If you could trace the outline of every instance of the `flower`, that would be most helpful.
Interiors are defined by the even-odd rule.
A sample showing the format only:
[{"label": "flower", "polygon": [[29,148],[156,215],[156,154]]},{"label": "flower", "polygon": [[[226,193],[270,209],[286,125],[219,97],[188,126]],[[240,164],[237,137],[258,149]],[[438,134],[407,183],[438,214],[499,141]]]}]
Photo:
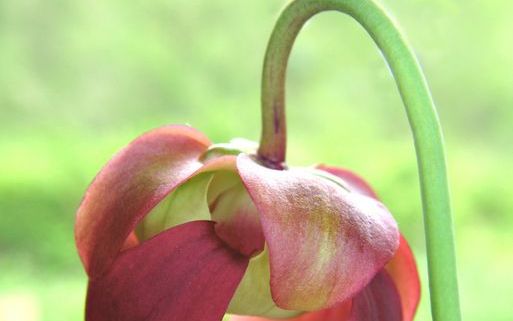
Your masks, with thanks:
[{"label": "flower", "polygon": [[233,314],[231,321],[268,320],[286,318],[300,321],[386,320],[409,321],[413,318],[419,297],[419,279],[414,259],[406,241],[399,233],[396,222],[366,182],[348,170],[331,167],[273,169],[253,154],[254,146],[240,141],[213,146],[204,135],[188,126],[166,126],[149,132],[136,139],[111,159],[90,185],[78,210],[75,229],[77,248],[89,278],[86,308],[87,321],[120,320],[127,321],[158,320],[220,321],[226,313]]}]

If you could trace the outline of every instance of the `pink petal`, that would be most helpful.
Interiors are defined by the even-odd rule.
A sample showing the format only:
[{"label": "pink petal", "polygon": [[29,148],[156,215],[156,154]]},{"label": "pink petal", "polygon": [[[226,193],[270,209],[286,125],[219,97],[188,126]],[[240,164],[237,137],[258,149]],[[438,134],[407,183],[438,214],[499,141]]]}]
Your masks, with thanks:
[{"label": "pink petal", "polygon": [[167,126],[149,132],[141,136],[115,155],[101,171],[90,186],[77,212],[75,231],[76,241],[79,253],[86,270],[92,278],[102,274],[115,259],[127,238],[137,223],[141,219],[161,200],[173,189],[203,165],[197,160],[210,144],[207,138],[197,131],[187,126]]},{"label": "pink petal", "polygon": [[420,283],[419,276],[415,260],[412,252],[405,238],[401,234],[400,245],[393,259],[387,264],[385,268],[394,281],[400,296],[401,300],[403,315],[403,321],[409,321],[413,320],[416,311],[420,300]]},{"label": "pink petal", "polygon": [[220,321],[248,265],[248,259],[232,250],[216,236],[213,222],[203,221],[197,221],[184,224],[168,230],[134,248],[121,253],[107,273],[101,277],[89,282],[86,310],[86,321],[111,321],[115,320],[132,321],[150,320],[155,321]]},{"label": "pink petal", "polygon": [[[400,295],[403,313],[403,321],[412,321],[420,300],[420,283],[419,276],[414,256],[405,238],[401,234],[400,241],[400,245],[393,259],[386,265],[386,269],[394,281]],[[377,199],[377,195],[366,181],[354,173],[349,170],[323,165],[317,167],[344,180],[355,191],[373,197]]]},{"label": "pink petal", "polygon": [[374,276],[392,257],[399,244],[399,237],[395,221],[383,205],[375,200],[357,193],[350,193],[332,181],[302,170],[272,170],[259,165],[246,155],[239,155],[237,162],[238,170],[245,185],[259,212],[264,234],[269,248],[271,272],[271,289],[273,298],[279,307],[292,310],[312,311],[330,307],[352,297],[369,283]]}]

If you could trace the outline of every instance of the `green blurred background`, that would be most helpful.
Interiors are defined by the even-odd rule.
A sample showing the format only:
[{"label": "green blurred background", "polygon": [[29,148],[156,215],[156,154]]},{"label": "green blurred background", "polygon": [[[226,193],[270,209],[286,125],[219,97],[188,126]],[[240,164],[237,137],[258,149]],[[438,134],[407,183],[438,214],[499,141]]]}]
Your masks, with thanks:
[{"label": "green blurred background", "polygon": [[[0,321],[65,321],[82,319],[86,279],[75,250],[73,238],[74,212],[89,181],[114,152],[144,131],[168,123],[188,123],[206,133],[214,142],[224,142],[235,136],[259,140],[259,86],[262,61],[267,40],[284,0],[235,1],[231,0],[77,1],[0,0]],[[383,0],[405,31],[427,74],[445,131],[455,218],[461,299],[464,321],[504,321],[512,319],[511,300],[513,293],[513,172],[509,166],[513,161],[513,41],[512,0],[471,0],[458,2],[438,0]],[[304,165],[319,162],[349,167],[361,173],[374,185],[399,222],[417,254],[425,291],[417,320],[430,320],[425,253],[414,150],[403,108],[390,73],[369,37],[349,18],[336,13],[325,13],[312,20],[300,35],[291,58],[288,85],[289,164]]]}]

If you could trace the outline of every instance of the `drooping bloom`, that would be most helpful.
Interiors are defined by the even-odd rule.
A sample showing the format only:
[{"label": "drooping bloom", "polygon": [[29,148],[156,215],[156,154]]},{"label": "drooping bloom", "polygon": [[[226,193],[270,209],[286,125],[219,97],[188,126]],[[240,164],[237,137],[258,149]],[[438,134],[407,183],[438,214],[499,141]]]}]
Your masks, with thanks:
[{"label": "drooping bloom", "polygon": [[78,211],[75,231],[78,250],[89,278],[86,311],[87,321],[119,320],[128,321],[156,320],[219,321],[227,314],[232,314],[232,321],[290,319],[300,321],[336,321],[353,320],[412,321],[419,298],[419,280],[413,256],[405,240],[399,233],[396,222],[366,182],[348,170],[325,166],[310,168],[273,169],[256,157],[251,147],[239,143],[212,145],[204,135],[187,126],[167,126],[149,132],[139,137],[116,155],[99,173],[87,191]]}]

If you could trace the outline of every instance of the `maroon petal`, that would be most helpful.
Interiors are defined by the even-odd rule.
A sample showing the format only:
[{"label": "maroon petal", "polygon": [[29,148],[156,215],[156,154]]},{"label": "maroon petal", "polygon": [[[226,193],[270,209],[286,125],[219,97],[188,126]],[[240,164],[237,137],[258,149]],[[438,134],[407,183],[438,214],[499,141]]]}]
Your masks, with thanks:
[{"label": "maroon petal", "polygon": [[120,254],[109,270],[104,276],[90,281],[88,291],[86,310],[86,321],[112,321],[116,320],[131,321],[149,320],[154,321],[220,321],[248,265],[248,259],[232,250],[216,236],[213,222],[203,221],[194,221],[172,228],[141,244]]},{"label": "maroon petal", "polygon": [[309,311],[331,307],[352,297],[369,283],[377,272],[391,259],[400,242],[396,224],[391,215],[382,204],[372,198],[349,192],[334,182],[304,170],[272,170],[259,165],[246,155],[239,155],[237,162],[238,170],[245,185],[259,212],[264,233],[269,249],[271,273],[271,290],[273,298],[279,307],[287,309]]},{"label": "maroon petal", "polygon": [[377,274],[370,284],[354,298],[351,314],[349,321],[402,321],[402,311],[400,299],[398,292],[392,279],[385,270]]},{"label": "maroon petal", "polygon": [[143,217],[161,200],[173,189],[202,166],[198,159],[210,144],[207,138],[197,131],[187,126],[167,126],[148,132],[138,138],[113,157],[97,176],[89,188],[78,210],[75,228],[76,241],[79,253],[86,270],[91,278],[102,274],[117,256],[125,241],[132,231],[139,220]]}]

